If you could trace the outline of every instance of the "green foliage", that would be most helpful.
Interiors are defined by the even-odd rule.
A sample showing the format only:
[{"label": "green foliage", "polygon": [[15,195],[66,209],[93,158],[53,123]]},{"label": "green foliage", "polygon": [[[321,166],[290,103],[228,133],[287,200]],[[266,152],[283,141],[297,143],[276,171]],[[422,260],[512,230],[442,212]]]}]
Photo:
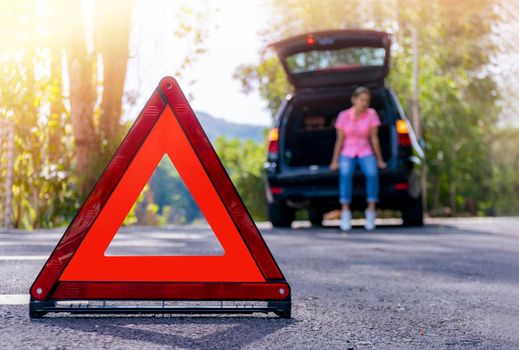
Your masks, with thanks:
[{"label": "green foliage", "polygon": [[[77,178],[71,172],[71,151],[72,143],[69,130],[65,129],[57,136],[63,152],[52,155],[51,140],[57,122],[65,115],[49,113],[48,107],[51,101],[61,97],[46,68],[50,65],[50,50],[43,46],[47,39],[44,21],[39,17],[27,26],[26,21],[33,18],[27,13],[40,10],[44,5],[36,1],[17,2],[10,1],[4,7],[0,19],[2,23],[0,35],[0,117],[10,120],[14,125],[14,165],[12,223],[16,227],[33,228],[58,226],[69,220],[78,206],[76,189],[69,184]],[[23,34],[16,30],[20,27],[26,27],[27,31]],[[0,177],[2,185],[5,178],[5,172]]]},{"label": "green foliage", "polygon": [[[80,12],[88,9],[76,1],[29,0],[25,1],[4,0],[0,14],[0,119],[5,119],[14,124],[14,165],[12,221],[13,227],[28,229],[66,225],[71,219],[96,178],[102,172],[120,141],[126,128],[119,128],[121,96],[108,93],[115,91],[113,81],[104,81],[97,76],[99,57],[95,60],[80,60],[71,65],[72,51],[82,52],[81,56],[98,54],[79,50],[91,40],[95,41],[93,51],[100,49],[99,43],[95,40],[103,37],[102,29],[111,30],[112,26],[103,25],[108,19],[95,19],[93,31],[101,37],[88,38],[80,34],[81,25],[80,20],[91,16]],[[177,17],[181,18],[177,29],[166,37],[175,40],[183,40],[190,43],[191,51],[186,54],[177,75],[190,66],[204,51],[203,43],[208,34],[207,24],[204,20],[207,8],[189,9],[173,4]],[[126,224],[163,223],[173,214],[166,204],[159,206],[147,197],[152,191],[147,189],[125,222]],[[122,48],[121,60],[128,56],[124,49],[128,47],[127,35],[110,35],[111,42],[104,54],[114,53],[115,46]],[[120,60],[103,58],[104,78],[109,80],[106,73],[115,71],[117,76],[124,76],[125,67]],[[0,171],[0,208],[3,213],[3,189],[7,172]],[[103,102],[106,110],[114,111],[104,123],[101,117]],[[122,6],[129,11],[131,2],[120,1],[106,6]],[[99,91],[107,92],[100,103],[97,95]],[[79,98],[72,99],[73,91],[80,91]],[[87,74],[71,74],[72,65],[79,72]],[[108,138],[102,128],[113,130]],[[5,154],[0,154],[0,163],[5,164]],[[71,110],[76,110],[74,122],[71,121]],[[76,137],[86,137],[82,141],[73,138],[73,130]],[[83,166],[79,166],[79,158],[84,159]],[[77,34],[74,40],[69,40],[72,34]],[[126,25],[124,29],[128,35],[129,29]],[[94,125],[94,130],[84,126]],[[62,74],[67,68],[69,74]]]},{"label": "green foliage", "polygon": [[176,170],[170,160],[165,156],[152,176],[149,182],[141,192],[125,220],[124,225],[158,226],[166,224],[188,224],[193,222],[202,217],[201,213],[196,203]]},{"label": "green foliage", "polygon": [[492,168],[488,142],[496,124],[500,111],[497,104],[499,95],[494,79],[489,72],[491,58],[496,49],[491,42],[491,27],[498,19],[493,10],[496,1],[473,2],[465,0],[450,4],[420,2],[417,8],[403,7],[400,16],[401,29],[395,36],[397,47],[393,53],[393,67],[389,78],[390,84],[400,96],[410,100],[412,69],[410,31],[415,22],[419,24],[420,88],[419,101],[422,133],[427,143],[426,152],[429,208],[433,211],[446,207],[453,213],[460,211],[475,214],[493,211],[490,207]]},{"label": "green foliage", "polygon": [[[283,0],[270,2],[273,21],[263,33],[264,41],[271,42],[301,33],[327,29],[358,28],[385,30],[393,32],[392,65],[388,83],[403,101],[404,108],[409,105],[411,98],[412,64],[411,31],[413,27],[418,28],[419,36],[420,88],[419,97],[422,133],[426,141],[428,207],[434,212],[447,207],[451,213],[468,211],[473,214],[503,214],[512,212],[507,204],[505,189],[516,188],[519,181],[502,163],[496,160],[500,156],[491,152],[491,143],[495,139],[493,135],[502,133],[496,126],[500,112],[499,104],[500,94],[491,71],[492,59],[498,50],[492,38],[492,28],[502,19],[496,11],[499,1],[495,0],[443,2],[430,2],[423,0],[379,1],[375,0],[351,1]],[[273,113],[289,89],[281,65],[271,51],[260,51],[260,64],[240,66],[234,75],[241,83],[245,93],[257,88]],[[506,182],[507,186],[497,186],[495,182],[496,175]]]},{"label": "green foliage", "polygon": [[259,144],[249,140],[245,141],[240,141],[237,139],[227,139],[223,137],[219,137],[215,142],[215,149],[222,162],[249,212],[255,220],[266,220],[266,199],[264,189],[263,173],[262,172],[266,156],[265,151],[265,145]]},{"label": "green foliage", "polygon": [[519,189],[519,183],[518,179],[519,169],[519,128],[513,129],[501,129],[493,135],[491,154],[492,164],[490,199],[490,207],[497,213],[503,215],[517,215],[519,212],[519,203],[518,199]]},{"label": "green foliage", "polygon": [[153,196],[153,203],[157,204],[157,214],[162,215],[164,221],[169,223],[184,224],[191,223],[202,216],[197,205],[174,166],[168,158],[164,157],[155,172],[150,181],[150,185]]},{"label": "green foliage", "polygon": [[[181,224],[189,224],[203,219],[203,215],[183,181],[169,159],[164,157],[150,180],[148,185],[144,188],[125,221],[125,225],[150,225],[155,226],[168,223]],[[215,147],[218,154],[251,215],[257,220],[266,220],[266,204],[262,171],[263,164],[265,160],[265,145],[259,144],[251,140],[241,141],[236,138],[226,138],[222,136],[215,141]]]}]

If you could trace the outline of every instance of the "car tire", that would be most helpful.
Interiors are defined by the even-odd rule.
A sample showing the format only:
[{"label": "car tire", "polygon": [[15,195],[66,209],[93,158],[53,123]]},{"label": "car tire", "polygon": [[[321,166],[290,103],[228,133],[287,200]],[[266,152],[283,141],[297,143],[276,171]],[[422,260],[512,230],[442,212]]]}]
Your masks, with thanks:
[{"label": "car tire", "polygon": [[283,228],[289,228],[294,220],[295,216],[295,212],[294,209],[288,207],[285,203],[278,202],[268,203],[268,215],[270,221],[274,227]]},{"label": "car tire", "polygon": [[318,227],[322,226],[323,222],[323,214],[321,210],[314,208],[310,208],[307,210],[308,214],[308,219],[310,222],[312,226]]},{"label": "car tire", "polygon": [[414,227],[423,226],[423,206],[422,197],[421,195],[417,198],[408,197],[401,212],[403,221],[403,226]]}]

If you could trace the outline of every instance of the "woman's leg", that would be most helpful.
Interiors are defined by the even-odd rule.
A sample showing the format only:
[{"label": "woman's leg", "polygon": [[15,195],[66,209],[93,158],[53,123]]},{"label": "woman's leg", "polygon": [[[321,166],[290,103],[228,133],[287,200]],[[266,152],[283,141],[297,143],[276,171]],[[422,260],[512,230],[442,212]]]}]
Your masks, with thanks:
[{"label": "woman's leg", "polygon": [[368,206],[368,209],[374,210],[377,202],[378,202],[379,182],[379,177],[376,158],[373,154],[365,157],[359,158],[358,162],[361,169],[366,179],[366,190]]},{"label": "woman's leg", "polygon": [[356,158],[352,158],[341,156],[339,160],[339,186],[340,202],[342,205],[340,227],[342,231],[349,231],[351,228],[351,218],[352,216],[349,207],[352,197],[352,193],[353,177],[356,165]]},{"label": "woman's leg", "polygon": [[355,171],[356,163],[356,158],[352,158],[344,156],[340,156],[339,161],[339,199],[343,209],[348,210],[352,199],[352,195],[353,177]]},{"label": "woman's leg", "polygon": [[371,156],[364,157],[359,159],[359,164],[363,173],[364,173],[366,180],[366,188],[368,207],[365,212],[365,230],[373,230],[376,226],[376,205],[378,198],[379,181],[377,164],[375,156],[371,155]]}]

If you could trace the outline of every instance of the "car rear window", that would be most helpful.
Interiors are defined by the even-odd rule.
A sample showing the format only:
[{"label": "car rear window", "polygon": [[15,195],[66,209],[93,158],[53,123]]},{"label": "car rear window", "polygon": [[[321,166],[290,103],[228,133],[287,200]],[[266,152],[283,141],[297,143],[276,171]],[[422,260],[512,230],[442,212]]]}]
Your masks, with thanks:
[{"label": "car rear window", "polygon": [[384,66],[385,54],[385,48],[367,47],[350,47],[346,48],[331,50],[316,50],[297,53],[286,58],[286,63],[290,72],[296,74],[317,71],[340,69],[353,69],[363,67]]}]

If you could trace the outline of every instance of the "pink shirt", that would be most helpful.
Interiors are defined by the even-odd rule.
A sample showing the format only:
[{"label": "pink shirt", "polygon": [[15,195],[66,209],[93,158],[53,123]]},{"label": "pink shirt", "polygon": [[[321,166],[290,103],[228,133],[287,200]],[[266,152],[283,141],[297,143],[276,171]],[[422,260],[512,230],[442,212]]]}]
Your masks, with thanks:
[{"label": "pink shirt", "polygon": [[357,117],[355,117],[355,112],[353,107],[339,113],[338,117],[335,123],[335,128],[342,130],[344,134],[345,138],[341,151],[341,155],[353,158],[354,157],[363,157],[374,154],[369,140],[371,129],[381,125],[381,123],[377,113],[374,109],[369,108],[363,113]]}]

